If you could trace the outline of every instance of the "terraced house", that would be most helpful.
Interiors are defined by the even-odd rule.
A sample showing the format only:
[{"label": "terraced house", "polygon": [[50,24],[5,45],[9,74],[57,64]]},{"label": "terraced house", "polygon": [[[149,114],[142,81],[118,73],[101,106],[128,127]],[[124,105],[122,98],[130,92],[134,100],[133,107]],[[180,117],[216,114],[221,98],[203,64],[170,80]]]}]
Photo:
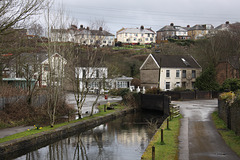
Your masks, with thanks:
[{"label": "terraced house", "polygon": [[117,41],[123,43],[121,44],[131,45],[144,44],[148,44],[155,43],[156,42],[156,38],[155,33],[151,28],[144,28],[144,26],[139,27],[141,28],[124,28],[120,29],[117,33]]},{"label": "terraced house", "polygon": [[201,67],[193,57],[189,55],[169,55],[153,54],[149,54],[149,55],[144,62],[140,68],[140,74],[141,86],[146,88],[150,88],[155,87],[165,91],[170,90],[172,90],[177,87],[182,87],[186,89],[193,89],[196,79],[200,74],[202,72],[202,68]]},{"label": "terraced house", "polygon": [[103,30],[102,26],[101,28],[100,26],[98,30],[91,30],[89,27],[85,28],[81,24],[79,29],[78,27],[74,25],[71,25],[71,27],[67,29],[51,29],[51,41],[54,42],[70,42],[77,43],[83,45],[103,46],[113,46],[115,45],[114,40],[115,35],[112,34],[107,31]]}]

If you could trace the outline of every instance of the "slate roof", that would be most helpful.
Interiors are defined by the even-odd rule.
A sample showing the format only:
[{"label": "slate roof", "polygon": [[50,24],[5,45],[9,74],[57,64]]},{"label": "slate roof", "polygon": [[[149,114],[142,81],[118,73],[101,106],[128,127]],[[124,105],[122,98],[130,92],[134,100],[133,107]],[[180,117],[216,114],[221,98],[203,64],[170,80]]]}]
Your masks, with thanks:
[{"label": "slate roof", "polygon": [[157,31],[158,32],[171,31],[175,31],[177,30],[173,27],[175,26],[167,25]]},{"label": "slate roof", "polygon": [[152,54],[154,58],[161,67],[172,68],[201,68],[201,67],[193,57],[189,55],[166,55],[156,54]]}]

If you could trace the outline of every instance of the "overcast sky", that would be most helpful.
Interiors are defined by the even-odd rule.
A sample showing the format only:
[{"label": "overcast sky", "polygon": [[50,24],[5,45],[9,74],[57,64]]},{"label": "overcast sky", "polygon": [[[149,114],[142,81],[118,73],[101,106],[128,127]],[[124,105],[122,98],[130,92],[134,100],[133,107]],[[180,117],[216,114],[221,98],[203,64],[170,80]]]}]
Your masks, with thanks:
[{"label": "overcast sky", "polygon": [[188,25],[193,26],[196,24],[211,24],[215,27],[228,21],[231,23],[240,22],[240,0],[116,0],[55,0],[58,4],[61,3],[65,11],[69,16],[74,18],[77,22],[78,28],[82,23],[85,27],[89,25],[90,21],[100,20],[104,20],[106,25],[108,29],[111,33],[116,34],[116,31],[122,28],[134,28],[139,27],[143,25],[148,28],[152,27],[151,28],[155,31],[159,30],[162,27],[171,23],[184,27]]}]

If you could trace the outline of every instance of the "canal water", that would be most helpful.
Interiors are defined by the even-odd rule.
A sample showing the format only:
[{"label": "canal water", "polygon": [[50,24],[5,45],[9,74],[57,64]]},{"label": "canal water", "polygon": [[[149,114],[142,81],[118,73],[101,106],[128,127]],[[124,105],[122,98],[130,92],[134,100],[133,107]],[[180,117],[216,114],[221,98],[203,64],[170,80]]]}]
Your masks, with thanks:
[{"label": "canal water", "polygon": [[66,138],[54,143],[34,151],[28,153],[17,158],[17,160],[58,160],[78,159],[83,160],[134,160],[141,159],[141,157],[149,143],[154,133],[153,125],[148,124],[162,123],[162,117],[160,113],[154,112],[148,112],[144,111],[144,112],[133,113],[126,116],[101,125],[89,130],[85,132],[81,132],[73,136]]}]

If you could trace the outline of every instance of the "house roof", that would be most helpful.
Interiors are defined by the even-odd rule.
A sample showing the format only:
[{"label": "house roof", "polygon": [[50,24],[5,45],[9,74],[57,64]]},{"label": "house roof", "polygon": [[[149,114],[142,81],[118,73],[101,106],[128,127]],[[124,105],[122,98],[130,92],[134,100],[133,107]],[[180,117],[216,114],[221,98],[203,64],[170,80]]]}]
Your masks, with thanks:
[{"label": "house roof", "polygon": [[194,26],[189,29],[189,31],[194,30],[207,30],[215,28],[210,24],[198,24]]},{"label": "house roof", "polygon": [[166,55],[156,54],[152,54],[152,55],[158,64],[159,66],[169,68],[201,68],[201,67],[193,57],[189,55]]},{"label": "house roof", "polygon": [[134,34],[141,33],[139,34],[144,33],[148,33],[155,34],[155,32],[150,28],[143,28],[145,29],[137,28],[124,28],[120,30],[116,33],[118,34],[125,33],[130,33]]},{"label": "house roof", "polygon": [[220,63],[226,63],[226,62],[230,64],[234,69],[240,69],[240,60],[239,62],[240,58],[239,56],[233,56],[231,57],[230,57],[226,59],[219,62]]},{"label": "house roof", "polygon": [[175,27],[171,25],[167,25],[157,31],[158,32],[171,31],[176,31]]}]

